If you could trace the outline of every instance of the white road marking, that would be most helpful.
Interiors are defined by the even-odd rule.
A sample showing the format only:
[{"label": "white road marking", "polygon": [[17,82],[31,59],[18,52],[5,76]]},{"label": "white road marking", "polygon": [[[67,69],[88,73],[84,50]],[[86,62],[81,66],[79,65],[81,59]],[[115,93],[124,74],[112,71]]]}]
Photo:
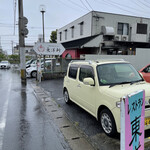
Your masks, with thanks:
[{"label": "white road marking", "polygon": [[0,150],[2,150],[3,142],[4,134],[6,123],[8,108],[9,99],[11,88],[11,83],[12,83],[10,80],[9,84],[10,82],[9,86],[6,100],[2,108],[2,113],[0,117]]}]

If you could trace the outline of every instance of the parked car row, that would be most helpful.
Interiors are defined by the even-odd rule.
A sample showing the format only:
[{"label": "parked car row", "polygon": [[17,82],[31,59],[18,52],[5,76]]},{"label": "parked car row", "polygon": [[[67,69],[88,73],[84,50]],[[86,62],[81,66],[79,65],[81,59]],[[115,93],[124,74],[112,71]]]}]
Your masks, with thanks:
[{"label": "parked car row", "polygon": [[[26,73],[27,77],[36,78],[37,74],[37,67],[38,63],[37,65],[37,60],[32,60],[34,61],[27,62],[26,67]],[[51,68],[51,59],[46,59],[45,64],[45,69],[48,70],[46,69],[50,70]],[[45,70],[44,69],[44,63],[42,59],[41,64],[41,71]]]}]

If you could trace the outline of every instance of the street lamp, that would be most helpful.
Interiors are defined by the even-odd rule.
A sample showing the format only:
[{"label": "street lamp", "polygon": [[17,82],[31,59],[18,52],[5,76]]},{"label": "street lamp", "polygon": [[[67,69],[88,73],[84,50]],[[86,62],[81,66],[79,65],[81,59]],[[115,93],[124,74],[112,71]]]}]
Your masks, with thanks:
[{"label": "street lamp", "polygon": [[44,27],[44,13],[46,12],[46,8],[45,5],[40,5],[40,12],[42,13],[42,17],[43,29],[43,42],[45,42]]},{"label": "street lamp", "polygon": [[[42,13],[42,17],[43,31],[43,44],[45,42],[45,38],[44,29],[44,13],[46,12],[46,8],[45,5],[40,5],[40,12]],[[44,73],[45,71],[45,54],[44,56]],[[41,65],[41,61],[40,59],[40,63]]]}]

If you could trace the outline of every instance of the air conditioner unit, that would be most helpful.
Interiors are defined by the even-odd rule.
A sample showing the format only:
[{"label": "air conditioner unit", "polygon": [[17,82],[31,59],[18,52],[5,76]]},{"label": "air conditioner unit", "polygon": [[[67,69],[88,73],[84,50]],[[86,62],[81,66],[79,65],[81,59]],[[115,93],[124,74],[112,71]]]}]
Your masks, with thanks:
[{"label": "air conditioner unit", "polygon": [[122,41],[128,41],[128,36],[126,35],[122,35]]},{"label": "air conditioner unit", "polygon": [[113,40],[117,41],[121,41],[121,35],[115,35],[115,39]]}]

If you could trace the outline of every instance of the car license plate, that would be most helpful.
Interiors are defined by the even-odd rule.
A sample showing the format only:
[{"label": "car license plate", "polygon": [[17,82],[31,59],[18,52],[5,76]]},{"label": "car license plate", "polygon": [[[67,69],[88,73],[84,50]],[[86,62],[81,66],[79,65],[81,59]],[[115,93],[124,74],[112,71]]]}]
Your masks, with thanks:
[{"label": "car license plate", "polygon": [[145,125],[150,125],[150,117],[146,118],[145,119]]}]

